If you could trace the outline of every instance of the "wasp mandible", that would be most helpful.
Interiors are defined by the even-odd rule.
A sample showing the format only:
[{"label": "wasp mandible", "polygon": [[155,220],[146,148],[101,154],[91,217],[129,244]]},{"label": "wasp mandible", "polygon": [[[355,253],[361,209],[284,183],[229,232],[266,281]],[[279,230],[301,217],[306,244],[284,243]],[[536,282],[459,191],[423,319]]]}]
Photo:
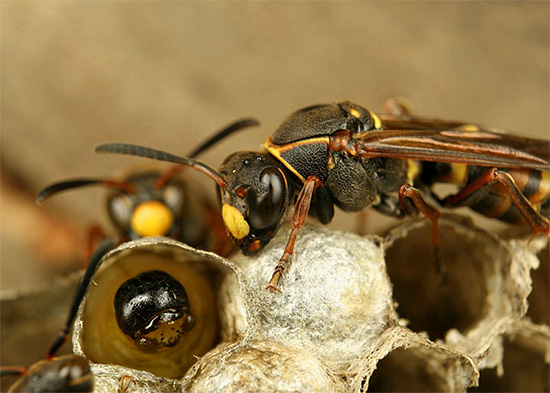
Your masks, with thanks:
[{"label": "wasp mandible", "polygon": [[[540,232],[548,234],[550,226],[547,217],[550,210],[550,146],[548,141],[519,137],[479,125],[411,115],[407,110],[397,110],[393,113],[378,115],[352,102],[308,106],[290,115],[264,144],[264,152],[238,152],[229,156],[222,164],[219,172],[199,161],[140,146],[114,143],[99,146],[95,151],[141,156],[190,166],[204,173],[216,182],[221,192],[222,216],[228,233],[245,254],[257,253],[274,237],[290,207],[294,204],[295,210],[291,220],[291,233],[282,256],[266,288],[278,291],[283,274],[290,264],[298,229],[304,225],[308,212],[325,224],[333,219],[335,205],[345,211],[354,212],[370,207],[389,215],[400,217],[421,212],[432,222],[431,242],[436,251],[438,243],[437,224],[440,207],[449,208],[467,206],[487,216],[512,223],[525,222],[531,227],[533,235]],[[440,198],[431,190],[435,183],[452,183],[461,187],[455,195]]]}]

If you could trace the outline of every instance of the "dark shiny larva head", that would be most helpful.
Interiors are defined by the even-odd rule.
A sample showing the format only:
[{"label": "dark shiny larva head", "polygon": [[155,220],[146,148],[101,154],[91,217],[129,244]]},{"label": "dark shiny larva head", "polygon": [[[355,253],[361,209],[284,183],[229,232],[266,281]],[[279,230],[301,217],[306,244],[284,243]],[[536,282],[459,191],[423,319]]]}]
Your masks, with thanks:
[{"label": "dark shiny larva head", "polygon": [[25,375],[16,382],[9,390],[9,392],[92,392],[94,387],[94,381],[89,364],[85,359],[79,356],[71,355],[66,355],[52,360],[44,360],[35,364],[28,369]]},{"label": "dark shiny larva head", "polygon": [[277,231],[291,203],[292,194],[282,164],[270,155],[266,153],[250,152],[238,152],[229,156],[221,166],[220,173],[226,182],[226,186],[221,189],[221,199],[223,220],[229,234],[245,254],[252,254],[263,248],[273,237]]},{"label": "dark shiny larva head", "polygon": [[151,270],[142,273],[135,277],[128,280],[121,285],[116,293],[114,301],[115,314],[118,325],[123,332],[134,340],[136,347],[143,352],[150,353],[166,347],[171,347],[177,344],[185,333],[195,326],[195,319],[191,313],[189,302],[185,289],[179,281],[163,271]]}]

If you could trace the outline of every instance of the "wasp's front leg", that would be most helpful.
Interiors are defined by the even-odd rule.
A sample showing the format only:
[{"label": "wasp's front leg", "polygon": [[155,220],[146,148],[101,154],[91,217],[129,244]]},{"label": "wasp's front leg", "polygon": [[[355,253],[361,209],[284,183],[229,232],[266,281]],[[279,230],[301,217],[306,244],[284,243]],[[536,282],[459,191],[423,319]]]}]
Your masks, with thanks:
[{"label": "wasp's front leg", "polygon": [[323,186],[321,180],[316,176],[310,176],[305,182],[298,196],[293,216],[291,222],[291,232],[282,257],[275,268],[271,278],[266,288],[272,291],[280,292],[279,285],[281,282],[284,274],[291,262],[292,257],[297,234],[299,229],[304,226],[306,218],[307,217],[313,195],[316,189]]}]

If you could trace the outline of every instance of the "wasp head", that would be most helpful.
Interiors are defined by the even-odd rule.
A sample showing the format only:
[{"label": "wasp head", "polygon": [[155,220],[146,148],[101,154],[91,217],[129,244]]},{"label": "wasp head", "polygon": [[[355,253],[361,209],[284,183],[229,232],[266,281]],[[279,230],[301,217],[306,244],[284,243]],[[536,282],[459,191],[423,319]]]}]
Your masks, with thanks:
[{"label": "wasp head", "polygon": [[160,174],[156,172],[136,174],[130,177],[126,181],[134,186],[135,191],[130,193],[117,190],[110,194],[107,201],[108,212],[112,222],[123,235],[130,239],[152,236],[172,236],[177,235],[181,211],[183,206],[184,197],[183,184],[174,181],[161,187],[155,186]]},{"label": "wasp head", "polygon": [[290,205],[291,199],[291,191],[288,185],[284,170],[279,162],[267,153],[249,152],[238,152],[229,156],[221,166],[220,173],[226,182],[226,186],[221,188],[221,200],[223,220],[228,233],[238,245],[245,255],[250,255],[262,249],[275,235]]}]

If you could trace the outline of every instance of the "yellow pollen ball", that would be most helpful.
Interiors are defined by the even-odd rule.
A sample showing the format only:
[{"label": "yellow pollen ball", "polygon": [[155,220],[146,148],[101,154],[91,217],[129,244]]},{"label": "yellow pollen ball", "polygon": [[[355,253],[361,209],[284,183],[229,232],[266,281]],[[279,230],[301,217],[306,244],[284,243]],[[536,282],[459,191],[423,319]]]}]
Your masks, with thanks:
[{"label": "yellow pollen ball", "polygon": [[174,218],[170,210],[162,203],[158,201],[148,201],[140,204],[135,209],[131,219],[131,227],[134,232],[140,236],[144,237],[151,236],[163,236],[167,234],[173,223]]},{"label": "yellow pollen ball", "polygon": [[224,223],[227,228],[235,239],[239,240],[243,238],[249,234],[250,230],[249,224],[246,221],[241,213],[234,207],[227,204],[223,204],[222,209],[222,215]]}]

